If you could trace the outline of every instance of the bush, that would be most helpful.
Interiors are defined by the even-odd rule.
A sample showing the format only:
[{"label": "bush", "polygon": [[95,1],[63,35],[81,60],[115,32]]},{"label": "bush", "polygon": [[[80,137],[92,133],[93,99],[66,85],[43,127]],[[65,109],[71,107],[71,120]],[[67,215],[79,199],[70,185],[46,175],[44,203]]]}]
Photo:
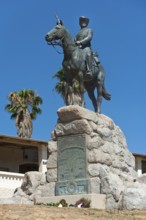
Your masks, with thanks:
[{"label": "bush", "polygon": [[67,207],[68,205],[65,199],[63,199],[59,201],[59,205],[60,203],[63,207]]}]

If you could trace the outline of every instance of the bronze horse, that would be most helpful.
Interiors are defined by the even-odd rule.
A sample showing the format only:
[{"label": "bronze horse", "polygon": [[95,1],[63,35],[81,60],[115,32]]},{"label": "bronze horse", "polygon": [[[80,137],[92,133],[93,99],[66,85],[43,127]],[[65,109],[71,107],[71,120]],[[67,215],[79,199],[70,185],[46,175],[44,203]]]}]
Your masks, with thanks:
[{"label": "bronze horse", "polygon": [[[101,64],[97,65],[96,64],[93,58],[93,69],[92,67],[93,74],[93,78],[87,80],[84,76],[85,76],[86,68],[86,58],[82,50],[75,44],[74,40],[63,24],[60,20],[55,27],[50,31],[46,34],[45,39],[47,42],[53,45],[61,45],[63,49],[64,57],[62,64],[65,76],[66,81],[69,87],[69,91],[67,104],[72,105],[77,104],[84,107],[84,96],[85,88],[88,94],[88,95],[91,100],[94,107],[95,112],[100,113],[102,97],[103,97],[107,100],[110,100],[111,98],[110,94],[107,92],[104,86],[105,74],[104,70]],[[73,81],[74,79],[78,80],[80,87],[80,101],[77,103],[76,102],[75,94],[73,94],[73,88],[72,90]],[[97,100],[94,93],[95,88],[97,88],[98,95]],[[60,42],[56,42],[56,40],[60,40]]]}]

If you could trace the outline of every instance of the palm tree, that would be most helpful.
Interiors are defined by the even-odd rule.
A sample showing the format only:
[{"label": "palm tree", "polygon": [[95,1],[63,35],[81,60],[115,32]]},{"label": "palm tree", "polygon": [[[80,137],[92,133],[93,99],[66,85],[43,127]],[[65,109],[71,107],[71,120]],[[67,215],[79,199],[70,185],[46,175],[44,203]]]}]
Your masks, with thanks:
[{"label": "palm tree", "polygon": [[78,80],[74,79],[72,85],[72,87],[69,86],[65,77],[63,69],[61,69],[56,73],[54,74],[53,78],[57,78],[58,81],[55,87],[55,90],[61,95],[63,99],[65,104],[68,105],[71,101],[71,99],[74,99],[74,104],[79,104],[81,100],[80,99],[80,88]]},{"label": "palm tree", "polygon": [[13,92],[9,93],[8,98],[8,99],[10,103],[6,105],[5,109],[10,113],[11,113],[11,119],[16,119],[17,135],[20,137],[27,138],[31,138],[33,125],[32,124],[32,120],[36,118],[37,114],[40,114],[41,112],[39,105],[42,104],[42,99],[32,90],[26,90],[24,89],[17,92]]}]

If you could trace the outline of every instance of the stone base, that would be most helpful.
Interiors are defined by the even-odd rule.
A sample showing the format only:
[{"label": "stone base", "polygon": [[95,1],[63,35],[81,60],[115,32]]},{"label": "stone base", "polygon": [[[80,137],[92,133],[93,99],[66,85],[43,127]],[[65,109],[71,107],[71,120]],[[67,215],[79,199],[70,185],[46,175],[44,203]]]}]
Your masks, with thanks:
[{"label": "stone base", "polygon": [[0,199],[3,198],[9,198],[13,196],[15,189],[8,188],[0,187]]},{"label": "stone base", "polygon": [[44,203],[42,204],[56,203],[60,201],[61,199],[65,199],[68,204],[69,205],[73,204],[74,205],[79,199],[84,198],[85,198],[91,201],[91,208],[101,209],[105,209],[106,207],[106,195],[102,194],[83,194],[81,195],[74,195],[58,196],[46,197],[36,198],[35,204],[36,203]]}]

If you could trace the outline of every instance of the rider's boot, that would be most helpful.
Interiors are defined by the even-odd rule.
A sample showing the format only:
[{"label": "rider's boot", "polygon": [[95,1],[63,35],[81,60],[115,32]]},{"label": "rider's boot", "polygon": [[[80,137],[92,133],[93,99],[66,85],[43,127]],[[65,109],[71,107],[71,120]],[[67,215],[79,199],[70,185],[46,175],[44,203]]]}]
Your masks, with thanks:
[{"label": "rider's boot", "polygon": [[86,77],[88,78],[92,78],[92,74],[93,76],[92,71],[92,55],[87,55],[86,60],[87,64],[87,68]]}]

